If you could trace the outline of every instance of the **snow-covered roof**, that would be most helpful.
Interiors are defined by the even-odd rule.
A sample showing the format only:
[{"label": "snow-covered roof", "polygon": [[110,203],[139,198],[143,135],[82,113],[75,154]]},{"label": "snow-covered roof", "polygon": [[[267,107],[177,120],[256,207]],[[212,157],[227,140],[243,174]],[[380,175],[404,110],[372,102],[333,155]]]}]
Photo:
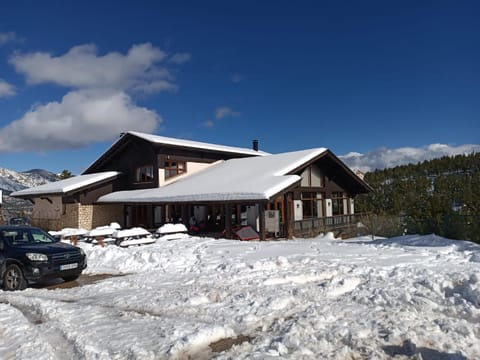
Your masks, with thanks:
[{"label": "snow-covered roof", "polygon": [[143,139],[148,141],[152,143],[168,145],[191,148],[207,150],[226,152],[231,153],[253,155],[267,155],[268,153],[262,151],[258,151],[248,148],[235,147],[201,142],[189,140],[173,138],[150,134],[132,131],[127,132],[127,133]]},{"label": "snow-covered roof", "polygon": [[301,177],[297,175],[288,175],[292,171],[327,151],[324,147],[307,150],[271,155],[228,160],[212,166],[200,172],[163,187],[151,189],[123,191],[111,193],[98,198],[98,202],[144,203],[153,202],[185,202],[267,200],[272,198],[276,194],[300,181]]},{"label": "snow-covered roof", "polygon": [[104,172],[81,175],[58,181],[49,183],[35,187],[25,189],[11,193],[11,196],[16,197],[31,197],[45,195],[59,194],[59,195],[71,192],[94,184],[112,179],[119,175],[120,173],[116,171],[107,171],[109,172]]}]

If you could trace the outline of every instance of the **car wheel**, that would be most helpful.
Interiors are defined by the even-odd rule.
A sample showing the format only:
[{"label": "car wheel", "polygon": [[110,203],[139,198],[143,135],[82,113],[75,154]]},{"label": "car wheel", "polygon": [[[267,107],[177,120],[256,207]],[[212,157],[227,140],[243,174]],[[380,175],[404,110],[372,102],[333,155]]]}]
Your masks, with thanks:
[{"label": "car wheel", "polygon": [[62,277],[62,279],[66,282],[74,281],[78,279],[80,275],[80,274],[76,275]]},{"label": "car wheel", "polygon": [[3,283],[5,290],[13,291],[16,290],[24,290],[27,286],[27,282],[23,275],[21,268],[17,264],[12,264],[7,267],[3,277]]}]

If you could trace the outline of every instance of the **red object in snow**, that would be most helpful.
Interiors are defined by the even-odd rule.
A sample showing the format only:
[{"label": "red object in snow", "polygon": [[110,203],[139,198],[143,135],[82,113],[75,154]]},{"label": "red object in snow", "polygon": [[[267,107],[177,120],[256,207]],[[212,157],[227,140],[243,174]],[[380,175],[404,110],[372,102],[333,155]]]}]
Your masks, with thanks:
[{"label": "red object in snow", "polygon": [[241,240],[243,241],[258,240],[260,239],[258,233],[250,226],[245,226],[236,231],[234,231],[235,235]]}]

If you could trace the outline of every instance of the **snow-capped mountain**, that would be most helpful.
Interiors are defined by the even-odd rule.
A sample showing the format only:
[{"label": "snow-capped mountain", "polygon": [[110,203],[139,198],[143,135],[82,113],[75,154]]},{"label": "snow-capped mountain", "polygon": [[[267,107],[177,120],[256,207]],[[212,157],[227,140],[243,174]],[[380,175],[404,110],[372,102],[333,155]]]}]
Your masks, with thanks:
[{"label": "snow-capped mountain", "polygon": [[3,190],[4,194],[9,194],[14,191],[17,191],[22,189],[36,186],[55,181],[59,180],[58,179],[57,175],[48,171],[40,169],[33,169],[28,171],[22,172],[18,172],[4,168],[0,168],[0,190]]},{"label": "snow-capped mountain", "polygon": [[34,169],[23,172],[18,172],[0,167],[0,189],[3,195],[1,200],[2,207],[0,215],[0,224],[2,221],[7,221],[12,217],[28,215],[32,209],[32,204],[28,201],[11,197],[9,196],[12,192],[40,185],[58,180],[58,176],[51,172],[40,169]]}]

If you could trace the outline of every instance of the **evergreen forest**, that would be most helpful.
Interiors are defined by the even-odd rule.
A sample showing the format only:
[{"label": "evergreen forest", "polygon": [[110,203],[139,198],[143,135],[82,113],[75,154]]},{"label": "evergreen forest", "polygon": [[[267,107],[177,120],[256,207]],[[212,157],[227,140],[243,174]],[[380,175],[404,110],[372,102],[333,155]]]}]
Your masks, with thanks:
[{"label": "evergreen forest", "polygon": [[400,166],[366,173],[364,179],[375,190],[370,193],[356,197],[355,205],[357,211],[367,214],[363,222],[372,233],[383,236],[394,236],[404,234],[429,234],[433,233],[448,238],[474,241],[480,244],[480,153],[474,153],[467,155],[459,155],[451,157],[444,157],[419,163]]}]

